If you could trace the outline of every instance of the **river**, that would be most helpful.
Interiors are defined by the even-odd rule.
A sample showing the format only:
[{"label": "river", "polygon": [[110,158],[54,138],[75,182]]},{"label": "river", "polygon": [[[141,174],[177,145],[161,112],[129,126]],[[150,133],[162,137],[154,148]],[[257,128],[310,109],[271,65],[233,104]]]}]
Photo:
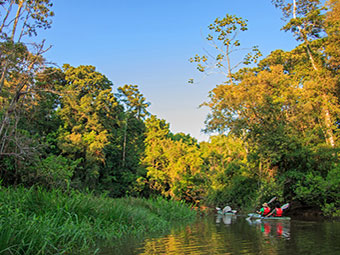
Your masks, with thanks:
[{"label": "river", "polygon": [[190,254],[195,255],[206,254],[208,255],[219,254],[276,255],[283,254],[287,255],[304,254],[308,255],[313,254],[340,255],[340,222],[336,221],[306,220],[301,220],[293,219],[289,221],[266,221],[258,220],[250,221],[244,216],[218,216],[206,216],[194,223],[180,228],[177,227],[171,230],[169,234],[155,237],[149,237],[142,240],[129,239],[109,249],[104,249],[101,255],[155,254]]}]

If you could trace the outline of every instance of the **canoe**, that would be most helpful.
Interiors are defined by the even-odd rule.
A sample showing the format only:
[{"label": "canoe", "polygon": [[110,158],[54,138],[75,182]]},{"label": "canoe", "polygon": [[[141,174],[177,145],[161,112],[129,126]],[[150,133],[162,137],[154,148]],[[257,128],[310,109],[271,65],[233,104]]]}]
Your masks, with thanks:
[{"label": "canoe", "polygon": [[271,217],[273,216],[268,217],[264,217],[259,214],[254,213],[251,213],[247,215],[251,218],[249,219],[254,219],[269,220],[280,220],[283,221],[292,219],[289,217]]}]

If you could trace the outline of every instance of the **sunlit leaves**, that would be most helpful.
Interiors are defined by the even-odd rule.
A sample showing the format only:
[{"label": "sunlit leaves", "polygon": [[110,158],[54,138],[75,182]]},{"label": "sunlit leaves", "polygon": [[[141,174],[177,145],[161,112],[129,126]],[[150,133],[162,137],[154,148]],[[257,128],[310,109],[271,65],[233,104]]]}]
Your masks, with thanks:
[{"label": "sunlit leaves", "polygon": [[328,35],[328,39],[326,47],[327,52],[330,56],[329,57],[329,62],[332,68],[333,68],[339,71],[340,69],[340,1],[336,0],[332,0],[328,2],[330,7],[330,11],[328,13],[327,11],[326,20],[326,31]]},{"label": "sunlit leaves", "polygon": [[146,118],[149,114],[148,110],[146,109],[150,106],[150,102],[146,102],[146,99],[139,90],[137,86],[138,85],[124,85],[123,87],[119,87],[118,89],[118,93],[116,94],[121,103],[125,104],[126,110],[130,113],[131,113],[138,119],[142,119]]},{"label": "sunlit leaves", "polygon": [[[110,133],[107,129],[107,121],[112,119],[110,114],[115,113],[117,105],[115,98],[111,91],[111,87],[112,83],[104,76],[96,71],[93,66],[82,66],[75,68],[69,65],[65,65],[64,68],[66,85],[62,88],[61,108],[58,112],[64,124],[59,133],[59,145],[64,154],[75,159],[80,156],[86,160],[83,163],[87,171],[91,174],[98,175],[98,165],[105,162],[104,148],[109,144]],[[80,176],[84,176],[82,173]]]},{"label": "sunlit leaves", "polygon": [[244,57],[243,64],[248,65],[253,63],[257,63],[259,58],[262,57],[262,53],[261,52],[258,48],[258,46],[254,46],[252,49],[252,52],[249,53]]},{"label": "sunlit leaves", "polygon": [[[243,19],[234,15],[231,15],[227,14],[224,18],[220,19],[220,18],[215,19],[214,23],[209,25],[209,29],[217,34],[218,34],[217,39],[223,43],[225,45],[230,45],[233,41],[234,37],[230,35],[232,35],[237,31],[245,31],[248,29],[247,26],[247,20],[243,20]],[[234,40],[234,45],[237,46],[239,45],[238,40]],[[208,36],[209,40],[211,40],[215,37],[210,34]]]},{"label": "sunlit leaves", "polygon": [[164,120],[159,120],[154,116],[152,116],[146,121],[147,131],[145,156],[142,163],[146,165],[148,171],[147,174],[150,187],[165,196],[172,197],[176,199],[186,199],[194,203],[200,192],[199,184],[200,182],[200,172],[202,161],[200,157],[200,153],[196,144],[188,143],[177,136],[174,141],[169,135],[169,131],[168,126]]},{"label": "sunlit leaves", "polygon": [[[17,1],[12,0],[8,1],[4,1],[2,4],[1,14],[0,33],[2,39],[7,38],[13,41],[21,41],[24,36],[28,36],[37,35],[38,29],[46,29],[50,28],[52,22],[50,18],[54,16],[54,12],[50,10],[53,5],[50,0],[21,0]],[[16,34],[18,30],[21,34]]]}]

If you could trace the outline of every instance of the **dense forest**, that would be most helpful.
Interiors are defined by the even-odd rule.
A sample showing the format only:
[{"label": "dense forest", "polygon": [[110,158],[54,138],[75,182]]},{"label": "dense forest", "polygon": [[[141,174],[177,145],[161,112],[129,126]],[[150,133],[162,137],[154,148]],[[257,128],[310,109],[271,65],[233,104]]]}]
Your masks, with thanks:
[{"label": "dense forest", "polygon": [[146,197],[161,196],[178,200],[183,200],[196,205],[230,205],[235,208],[253,208],[261,202],[275,196],[282,202],[290,202],[297,208],[315,208],[327,215],[340,216],[340,164],[339,160],[340,74],[340,1],[330,0],[324,5],[320,0],[272,0],[274,6],[282,10],[282,17],[287,23],[282,29],[292,34],[299,43],[297,47],[288,52],[278,49],[263,57],[258,47],[254,47],[237,65],[232,63],[230,54],[241,46],[238,35],[247,31],[247,21],[242,18],[228,14],[222,18],[217,18],[208,28],[207,42],[216,50],[216,54],[197,55],[190,59],[200,72],[209,72],[212,68],[225,73],[225,83],[217,85],[209,94],[209,100],[201,104],[211,110],[206,120],[206,132],[215,133],[208,142],[199,142],[188,134],[170,132],[169,124],[148,111],[149,103],[136,84],[130,84],[117,88],[105,75],[98,72],[94,66],[83,65],[75,67],[65,63],[60,69],[52,65],[43,56],[48,49],[43,42],[27,43],[27,38],[32,38],[42,29],[51,29],[54,14],[51,10],[52,4],[51,0],[1,0],[0,5],[0,180],[3,187],[40,186],[48,190],[70,190],[89,191],[114,197],[133,196]]}]

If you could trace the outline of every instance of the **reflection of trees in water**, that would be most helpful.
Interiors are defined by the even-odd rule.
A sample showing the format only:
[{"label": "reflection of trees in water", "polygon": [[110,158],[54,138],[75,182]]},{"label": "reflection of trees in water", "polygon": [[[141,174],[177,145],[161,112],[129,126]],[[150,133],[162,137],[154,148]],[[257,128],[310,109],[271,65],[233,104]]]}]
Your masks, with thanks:
[{"label": "reflection of trees in water", "polygon": [[[243,217],[239,217],[235,215],[217,215],[213,222],[208,220],[204,220],[193,225],[188,226],[180,231],[172,231],[171,234],[163,238],[146,240],[143,248],[143,252],[137,254],[229,254],[258,254],[265,250],[269,250],[262,245],[263,240],[263,236],[261,231],[256,227],[249,226]],[[269,254],[276,254],[277,249],[277,245],[275,245],[269,249],[273,251]]]},{"label": "reflection of trees in water", "polygon": [[[340,244],[339,240],[340,232],[340,222],[332,222],[290,221],[247,221],[243,216],[231,216],[231,224],[226,224],[225,222],[229,223],[230,216],[225,218],[221,215],[214,218],[204,217],[194,224],[172,230],[169,235],[156,238],[148,238],[130,253],[131,249],[127,248],[123,253],[105,253],[102,255],[123,254],[211,254],[242,254],[253,255],[264,254],[268,255],[287,254],[293,255],[300,254],[319,254],[338,255],[340,250]],[[131,247],[131,243],[126,246]]]}]

